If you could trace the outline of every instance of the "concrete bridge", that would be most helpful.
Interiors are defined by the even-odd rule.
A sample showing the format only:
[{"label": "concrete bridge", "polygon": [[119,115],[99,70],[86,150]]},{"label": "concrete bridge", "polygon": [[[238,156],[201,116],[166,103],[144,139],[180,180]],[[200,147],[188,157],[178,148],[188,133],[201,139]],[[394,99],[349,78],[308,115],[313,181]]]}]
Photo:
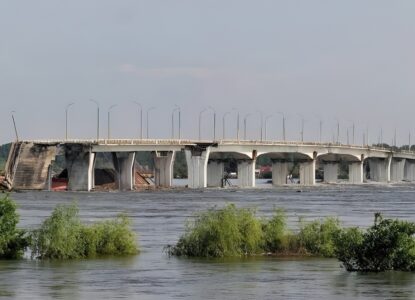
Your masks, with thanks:
[{"label": "concrete bridge", "polygon": [[[96,155],[101,152],[112,153],[113,160],[117,175],[116,182],[119,190],[132,190],[134,181],[134,164],[136,152],[143,151],[150,151],[154,159],[156,186],[168,187],[172,185],[174,160],[176,151],[185,151],[188,173],[188,188],[200,188],[221,186],[224,173],[224,163],[231,158],[237,161],[237,179],[239,187],[255,187],[255,165],[258,158],[266,154],[272,161],[272,181],[274,185],[284,185],[293,163],[299,164],[299,180],[301,185],[315,185],[316,165],[324,169],[324,182],[337,182],[339,162],[348,162],[348,181],[353,184],[362,184],[367,178],[372,181],[385,182],[415,181],[415,151],[393,151],[376,147],[347,145],[326,143],[313,143],[270,141],[239,141],[231,140],[209,141],[181,140],[127,140],[113,139],[109,140],[67,140],[23,141],[12,143],[6,167],[6,183],[9,188],[20,189],[49,189],[51,174],[51,165],[58,153],[64,154],[68,176],[68,190],[77,191],[89,191],[94,188],[95,183],[94,172]],[[364,165],[368,165],[369,173]]]}]

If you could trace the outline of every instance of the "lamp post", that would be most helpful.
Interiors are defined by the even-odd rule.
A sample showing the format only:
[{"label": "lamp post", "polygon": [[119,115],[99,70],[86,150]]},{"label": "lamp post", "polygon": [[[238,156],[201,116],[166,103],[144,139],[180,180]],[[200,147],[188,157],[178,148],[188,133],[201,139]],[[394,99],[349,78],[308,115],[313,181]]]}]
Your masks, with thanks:
[{"label": "lamp post", "polygon": [[222,128],[223,130],[222,135],[222,139],[225,140],[225,117],[230,114],[229,110],[227,113],[226,111],[223,115],[222,120]]},{"label": "lamp post", "polygon": [[339,141],[340,129],[340,124],[338,119],[336,119],[337,121],[337,144],[339,144],[340,140]]},{"label": "lamp post", "polygon": [[146,114],[146,138],[149,139],[149,113],[150,111],[155,109],[155,107],[151,107],[147,109]]},{"label": "lamp post", "polygon": [[180,107],[177,105],[174,106],[176,107],[172,110],[171,119],[171,124],[172,128],[171,129],[172,139],[174,139],[174,115],[177,110],[178,112],[178,124],[179,140],[180,138]]},{"label": "lamp post", "polygon": [[282,117],[282,129],[283,141],[286,141],[286,137],[285,122],[285,114],[281,112],[277,112],[278,115],[279,113]]},{"label": "lamp post", "polygon": [[247,118],[253,114],[249,113],[245,115],[244,120],[244,140],[246,140],[247,123]]},{"label": "lamp post", "polygon": [[71,103],[67,105],[65,109],[65,140],[69,139],[68,138],[68,111],[71,106],[75,104],[73,103]]},{"label": "lamp post", "polygon": [[208,105],[208,109],[212,110],[213,114],[213,139],[215,142],[216,138],[216,111],[213,107],[209,106]]},{"label": "lamp post", "polygon": [[258,112],[260,116],[260,140],[262,143],[263,139],[263,125],[264,121],[263,114],[261,111],[257,110],[257,114]]},{"label": "lamp post", "polygon": [[97,142],[99,139],[99,124],[100,114],[99,110],[100,110],[99,104],[96,100],[92,99],[90,99],[90,101],[95,103],[97,106]]},{"label": "lamp post", "polygon": [[112,109],[118,105],[115,104],[113,105],[112,105],[108,108],[107,115],[107,120],[108,124],[106,125],[108,125],[107,134],[107,138],[109,141],[110,137],[110,115],[111,109]]},{"label": "lamp post", "polygon": [[304,117],[300,114],[296,114],[300,117],[301,121],[301,127],[300,134],[301,142],[305,141],[304,140]]},{"label": "lamp post", "polygon": [[237,140],[239,143],[240,135],[240,114],[238,110],[237,115]]},{"label": "lamp post", "polygon": [[139,135],[140,139],[143,139],[143,111],[142,106],[139,102],[135,101],[132,102],[138,106],[138,114],[140,118],[138,125],[139,125],[138,130]]},{"label": "lamp post", "polygon": [[14,116],[14,113],[17,112],[13,110],[12,112],[11,110],[11,114],[14,128],[16,138],[16,142],[18,142],[19,141],[17,128]]},{"label": "lamp post", "polygon": [[206,108],[204,109],[203,110],[199,112],[199,119],[198,122],[199,120],[198,124],[199,122],[198,132],[199,130],[198,135],[199,142],[201,139],[201,122],[202,114],[206,111],[208,110]]},{"label": "lamp post", "polygon": [[274,115],[269,115],[265,117],[265,121],[263,122],[265,122],[264,127],[264,138],[266,142],[267,139],[267,123],[268,119],[269,119]]}]

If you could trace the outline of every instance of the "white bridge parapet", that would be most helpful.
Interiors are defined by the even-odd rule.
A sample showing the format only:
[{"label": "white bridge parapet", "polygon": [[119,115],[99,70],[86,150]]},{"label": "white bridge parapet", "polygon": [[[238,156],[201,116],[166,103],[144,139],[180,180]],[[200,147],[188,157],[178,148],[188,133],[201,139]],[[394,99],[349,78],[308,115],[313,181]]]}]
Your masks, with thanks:
[{"label": "white bridge parapet", "polygon": [[[299,165],[300,184],[311,185],[315,184],[315,177],[316,167],[324,169],[324,182],[338,182],[339,162],[347,162],[349,182],[356,184],[363,183],[366,179],[383,182],[415,181],[415,151],[393,151],[389,149],[364,145],[348,145],[333,143],[325,143],[286,141],[226,140],[152,139],[73,139],[69,140],[36,140],[15,142],[18,144],[25,144],[29,147],[59,148],[64,150],[68,165],[69,190],[91,190],[95,185],[94,172],[96,154],[101,152],[112,153],[117,160],[118,184],[119,189],[129,190],[133,188],[134,176],[133,169],[135,153],[139,151],[152,151],[155,164],[155,185],[171,187],[175,152],[185,151],[188,171],[188,188],[204,188],[208,186],[219,186],[223,184],[224,163],[231,158],[237,161],[237,169],[238,185],[242,187],[255,187],[255,164],[262,155],[270,156],[272,163],[272,179],[274,185],[280,185],[287,184],[287,177],[291,174],[294,163]],[[9,155],[8,166],[14,166],[6,169],[8,181],[13,181],[13,172],[19,171],[19,162],[24,161],[24,152],[20,153],[16,151],[13,155]],[[30,179],[21,178],[20,181],[30,182]],[[32,176],[29,169],[26,176]],[[367,165],[370,172],[365,174]],[[14,183],[8,182],[12,187]]]}]

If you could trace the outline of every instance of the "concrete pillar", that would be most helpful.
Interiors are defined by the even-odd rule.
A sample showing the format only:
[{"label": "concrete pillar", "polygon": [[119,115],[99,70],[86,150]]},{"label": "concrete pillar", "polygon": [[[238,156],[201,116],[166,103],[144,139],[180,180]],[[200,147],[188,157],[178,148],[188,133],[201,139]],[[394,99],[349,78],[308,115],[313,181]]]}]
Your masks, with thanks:
[{"label": "concrete pillar", "polygon": [[391,160],[390,173],[390,180],[393,182],[399,182],[404,180],[404,176],[405,162],[407,160],[403,159],[393,159]]},{"label": "concrete pillar", "polygon": [[73,191],[90,191],[94,186],[94,177],[95,157],[95,153],[88,151],[84,151],[81,146],[79,149],[74,148],[66,151],[65,155],[68,174],[68,190]]},{"label": "concrete pillar", "polygon": [[135,174],[134,170],[135,152],[117,152],[113,153],[113,157],[116,174],[115,182],[119,190],[125,191],[134,189],[134,182]]},{"label": "concrete pillar", "polygon": [[300,162],[300,184],[305,185],[314,185],[315,183],[315,167],[316,162],[314,159],[311,161]]},{"label": "concrete pillar", "polygon": [[355,184],[359,184],[363,183],[363,162],[351,162],[349,165],[349,183]]},{"label": "concrete pillar", "polygon": [[153,157],[154,157],[155,175],[155,185],[163,187],[171,187],[173,178],[173,168],[175,155],[175,151],[164,151],[160,152],[154,152]]},{"label": "concrete pillar", "polygon": [[290,163],[282,161],[273,161],[272,166],[272,181],[273,185],[282,185],[287,184],[287,177],[289,174],[289,165]]},{"label": "concrete pillar", "polygon": [[404,172],[404,180],[407,181],[415,181],[415,162],[414,160],[410,160],[406,159],[405,161]]},{"label": "concrete pillar", "polygon": [[185,150],[185,153],[188,171],[188,188],[203,188],[207,187],[207,167],[210,150],[208,146],[206,149],[189,149]]},{"label": "concrete pillar", "polygon": [[241,160],[237,161],[237,170],[238,186],[241,187],[255,187],[255,171],[256,159],[252,159],[254,160]]},{"label": "concrete pillar", "polygon": [[384,159],[378,158],[369,158],[370,178],[371,180],[379,182],[390,182],[391,176],[390,178],[391,172],[390,173],[391,168],[391,165],[392,159],[393,158],[389,157]]},{"label": "concrete pillar", "polygon": [[224,167],[224,163],[221,161],[208,161],[207,170],[207,186],[210,187],[222,187],[223,183]]},{"label": "concrete pillar", "polygon": [[335,162],[327,162],[323,164],[324,176],[324,182],[329,183],[333,183],[337,182],[338,178],[338,173],[339,163]]}]

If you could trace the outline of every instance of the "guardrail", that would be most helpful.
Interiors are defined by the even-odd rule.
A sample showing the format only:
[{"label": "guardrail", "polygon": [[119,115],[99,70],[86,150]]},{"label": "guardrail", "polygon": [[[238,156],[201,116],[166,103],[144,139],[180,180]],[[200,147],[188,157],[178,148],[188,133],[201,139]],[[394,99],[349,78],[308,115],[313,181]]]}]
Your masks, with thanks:
[{"label": "guardrail", "polygon": [[248,140],[201,140],[179,139],[98,139],[100,140],[92,139],[70,139],[66,140],[58,139],[46,139],[42,140],[25,140],[21,142],[41,144],[76,144],[99,145],[181,145],[188,146],[200,144],[234,145],[261,145],[268,146],[284,145],[307,146],[334,147],[342,148],[357,149],[375,150],[387,152],[392,152],[406,154],[415,154],[415,151],[409,150],[387,148],[373,145],[357,145],[337,143],[302,142],[300,141],[290,141]]}]

